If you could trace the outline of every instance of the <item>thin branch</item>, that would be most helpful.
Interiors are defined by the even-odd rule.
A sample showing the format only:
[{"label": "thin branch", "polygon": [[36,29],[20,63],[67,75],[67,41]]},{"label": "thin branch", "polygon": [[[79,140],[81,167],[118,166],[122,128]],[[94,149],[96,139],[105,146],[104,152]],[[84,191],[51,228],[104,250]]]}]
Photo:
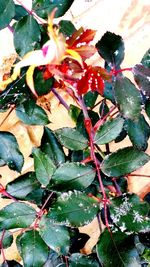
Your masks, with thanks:
[{"label": "thin branch", "polygon": [[135,177],[133,176],[145,177],[150,178],[150,175],[140,174],[136,173],[138,174],[128,174],[127,177],[131,176]]},{"label": "thin branch", "polygon": [[62,98],[56,90],[57,89],[53,88],[51,90],[55,96],[56,96],[59,101],[67,110],[68,111],[69,111],[69,107],[65,100]]}]

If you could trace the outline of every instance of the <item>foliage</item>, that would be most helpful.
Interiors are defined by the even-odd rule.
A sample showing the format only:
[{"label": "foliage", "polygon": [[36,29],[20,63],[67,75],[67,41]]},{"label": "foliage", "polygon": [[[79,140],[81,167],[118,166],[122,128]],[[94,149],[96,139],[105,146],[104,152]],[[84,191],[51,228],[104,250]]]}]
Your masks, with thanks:
[{"label": "foliage", "polygon": [[[149,242],[148,235],[150,231],[149,208],[149,200],[142,201],[137,195],[128,192],[127,185],[128,176],[148,162],[150,157],[145,151],[148,146],[150,131],[149,119],[150,115],[150,84],[149,51],[143,56],[142,63],[137,62],[132,68],[120,69],[125,53],[124,42],[121,36],[107,31],[94,47],[91,43],[95,35],[95,31],[81,28],[76,29],[71,21],[60,19],[58,25],[53,25],[53,18],[63,16],[74,2],[66,0],[61,1],[57,0],[52,1],[34,0],[32,12],[12,0],[0,0],[0,29],[7,27],[13,18],[16,22],[13,27],[14,43],[18,57],[17,61],[10,77],[0,82],[0,112],[8,111],[8,115],[14,109],[19,120],[26,126],[39,125],[43,126],[43,133],[39,147],[33,147],[31,156],[34,162],[34,170],[23,174],[24,158],[15,135],[7,131],[0,131],[0,166],[6,165],[12,170],[18,172],[18,177],[4,186],[0,184],[0,192],[3,198],[10,198],[12,202],[0,210],[0,247],[4,260],[2,266],[23,266],[13,260],[8,262],[5,258],[5,249],[13,243],[13,228],[18,231],[16,243],[25,267],[68,266],[72,267],[93,266],[117,267],[148,266],[149,254]],[[74,123],[74,128],[65,127],[52,131],[49,119],[49,112],[54,112],[45,105],[38,105],[42,97],[47,97],[51,92],[59,101],[63,108],[66,108]],[[88,235],[79,233],[78,227],[88,225],[96,217],[100,225],[103,221],[104,229],[95,248],[91,250],[91,255],[85,256],[82,249],[89,238]],[[97,51],[104,60],[104,67],[88,65],[85,60],[89,58]],[[131,139],[131,145],[112,152],[110,144],[114,142],[121,142],[127,136]],[[69,106],[62,93],[64,91],[71,97],[74,103]],[[134,83],[124,75],[124,70],[133,73]]]}]

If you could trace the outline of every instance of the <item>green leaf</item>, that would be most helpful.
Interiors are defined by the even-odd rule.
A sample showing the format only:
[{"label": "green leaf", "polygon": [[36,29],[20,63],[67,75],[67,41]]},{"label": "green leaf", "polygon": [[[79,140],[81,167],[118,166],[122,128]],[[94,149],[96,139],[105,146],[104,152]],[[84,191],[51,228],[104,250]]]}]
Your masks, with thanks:
[{"label": "green leaf", "polygon": [[0,231],[0,240],[2,240],[1,248],[2,247],[5,249],[9,247],[10,247],[13,242],[13,236],[11,232],[3,230],[4,231]]},{"label": "green leaf", "polygon": [[29,172],[25,174],[18,177],[18,178],[7,184],[6,189],[6,190],[8,193],[16,198],[23,199],[25,199],[28,194],[32,192],[32,191],[37,189],[40,188],[40,184],[38,180],[36,178],[35,172]]},{"label": "green leaf", "polygon": [[116,104],[114,93],[114,89],[112,85],[112,83],[105,81],[105,85],[103,95],[104,98],[109,100],[114,104]]},{"label": "green leaf", "polygon": [[118,232],[112,234],[111,238],[110,234],[107,229],[100,235],[100,238],[98,243],[96,247],[97,253],[97,255],[101,264],[106,267],[116,267],[114,266],[121,267],[141,267],[137,250],[134,245],[134,243],[133,236],[129,236],[124,233],[120,232],[122,231],[116,231]]},{"label": "green leaf", "polygon": [[24,123],[30,125],[45,125],[49,123],[50,122],[46,113],[40,106],[36,105],[35,101],[31,98],[27,101],[22,104],[16,108],[16,113],[19,119]]},{"label": "green leaf", "polygon": [[67,127],[66,127],[59,129],[55,131],[55,133],[58,139],[62,145],[71,150],[81,150],[86,148],[88,144],[88,140],[78,131],[75,129]]},{"label": "green leaf", "polygon": [[150,68],[150,49],[148,49],[148,50],[143,57],[141,62],[145,67]]},{"label": "green leaf", "polygon": [[93,108],[93,106],[94,106],[98,96],[98,94],[95,90],[95,92],[93,92],[90,91],[86,93],[83,98],[84,98],[84,101],[87,107]]},{"label": "green leaf", "polygon": [[105,157],[105,158],[102,163],[101,168],[102,172],[108,176],[111,177],[117,177],[128,174],[136,170],[141,167],[145,164],[150,160],[150,156],[145,153],[144,152],[132,147],[125,147],[125,148],[117,150],[117,151]]},{"label": "green leaf", "polygon": [[53,87],[54,81],[54,77],[50,78],[45,80],[43,77],[43,73],[40,71],[36,69],[35,70],[33,77],[34,79],[34,84],[35,90],[39,96],[45,95],[45,94],[49,93],[52,87]]},{"label": "green leaf", "polygon": [[54,164],[50,158],[38,148],[34,148],[32,152],[32,154],[34,158],[34,167],[36,175],[37,178],[39,182],[45,186],[47,186],[56,168]]},{"label": "green leaf", "polygon": [[12,133],[1,131],[0,134],[0,159],[4,160],[6,164],[7,164],[9,168],[18,172],[21,172],[23,166],[24,160],[23,156],[19,149],[19,147],[17,141],[15,137]]},{"label": "green leaf", "polygon": [[100,117],[103,118],[106,114],[107,116],[108,111],[109,113],[109,108],[106,102],[106,99],[102,100],[102,102],[99,107],[99,108]]},{"label": "green leaf", "polygon": [[90,255],[84,255],[79,253],[76,253],[72,254],[69,258],[69,266],[72,267],[100,267],[99,263],[96,258]]},{"label": "green leaf", "polygon": [[48,217],[55,222],[60,222],[68,226],[74,226],[76,227],[81,226],[87,224],[92,220],[93,220],[99,210],[99,204],[85,194],[78,191],[71,191],[63,193],[58,197],[57,201],[52,205],[52,206],[48,214]]},{"label": "green leaf", "polygon": [[140,93],[136,88],[135,86],[128,78],[119,76],[116,79],[115,85],[114,87],[115,93],[115,97],[117,102],[119,106],[119,108],[122,114],[125,118],[133,119],[133,120],[139,117],[141,109],[141,97]]},{"label": "green leaf", "polygon": [[136,64],[132,70],[134,75],[134,78],[137,84],[144,94],[145,95],[150,97],[150,68],[146,68],[146,67],[140,64]]},{"label": "green leaf", "polygon": [[38,15],[43,18],[46,18],[47,20],[47,16],[51,13],[53,9],[57,7],[57,11],[55,15],[55,17],[60,17],[64,15],[71,6],[74,0],[39,0],[33,0],[33,9],[36,13]]},{"label": "green leaf", "polygon": [[54,266],[59,267],[66,267],[66,265],[63,260],[63,257],[62,256],[57,254],[55,251],[52,250],[51,249],[47,260],[43,267],[56,267]]},{"label": "green leaf", "polygon": [[41,148],[42,152],[44,152],[53,162],[56,166],[60,165],[60,164],[65,162],[65,155],[63,149],[61,145],[58,141],[53,132],[53,131],[46,127],[44,127],[44,133],[41,142]]},{"label": "green leaf", "polygon": [[25,7],[24,9],[21,5],[15,4],[15,14],[14,18],[15,20],[19,20],[23,17],[27,15],[28,15],[28,13],[25,9]]},{"label": "green leaf", "polygon": [[73,121],[76,123],[79,115],[81,111],[81,109],[76,106],[75,106],[71,104],[69,110],[69,114]]},{"label": "green leaf", "polygon": [[39,267],[43,267],[43,265],[46,261],[48,256],[48,250],[49,250],[47,246],[40,236],[38,232],[34,230],[30,230],[32,231],[27,231],[17,237],[17,241],[16,241],[18,249],[23,259],[24,267],[32,267],[34,266]]},{"label": "green leaf", "polygon": [[19,202],[15,202],[8,205],[2,209],[0,211],[0,229],[5,229],[7,230],[15,228],[24,228],[28,227],[32,224],[36,217],[36,211],[30,206],[24,203]]},{"label": "green leaf", "polygon": [[40,220],[39,228],[40,228],[39,232],[42,238],[45,242],[51,249],[55,251],[59,254],[63,254],[63,255],[68,253],[70,244],[70,238],[69,233],[67,229],[67,227],[60,225],[55,224],[51,222],[51,221],[47,216],[43,216],[41,222]]},{"label": "green leaf", "polygon": [[110,62],[113,66],[118,67],[119,67],[124,58],[124,43],[122,37],[113,33],[107,31],[102,37],[101,40],[96,43],[96,47],[100,56],[104,58],[108,65]]},{"label": "green leaf", "polygon": [[95,177],[95,170],[91,167],[87,165],[84,165],[78,162],[74,163],[69,163],[67,162],[58,167],[52,177],[49,187],[53,189],[55,189],[59,191],[72,190],[76,189],[77,190],[83,190],[89,186],[93,181]]},{"label": "green leaf", "polygon": [[133,195],[127,194],[123,194],[122,196],[115,198],[111,200],[110,211],[111,217],[113,221],[113,223],[119,227],[122,232],[126,231],[127,232],[132,233],[132,232],[136,233],[140,231],[145,231],[149,229],[150,221],[148,218],[149,208],[149,204],[145,202],[140,201],[139,197],[137,195],[131,194]]},{"label": "green leaf", "polygon": [[15,24],[14,35],[14,42],[15,48],[17,53],[22,57],[28,52],[35,49],[37,45],[41,38],[40,28],[39,25],[33,17],[32,15],[29,15],[25,16]]},{"label": "green leaf", "polygon": [[63,35],[67,36],[68,37],[72,35],[76,30],[76,29],[72,22],[68,20],[61,20],[59,23],[59,27],[60,27],[59,31],[63,33]]},{"label": "green leaf", "polygon": [[6,27],[8,26],[15,14],[15,6],[13,0],[0,0],[0,30],[1,30]]},{"label": "green leaf", "polygon": [[123,127],[124,121],[124,119],[120,117],[116,117],[116,118],[110,120],[106,122],[98,129],[94,138],[94,142],[99,145],[100,145],[104,144],[109,143],[117,137],[120,133]]},{"label": "green leaf", "polygon": [[146,113],[150,119],[150,101],[148,101],[150,100],[146,101],[145,108]]},{"label": "green leaf", "polygon": [[31,192],[26,196],[25,200],[32,202],[30,203],[35,203],[36,205],[41,206],[41,204],[43,200],[43,198],[44,188],[38,188],[40,189],[36,189]]},{"label": "green leaf", "polygon": [[128,135],[133,145],[134,146],[140,150],[146,150],[148,146],[148,142],[147,142],[149,138],[150,134],[150,128],[143,115],[139,115],[141,116],[135,121],[133,121],[129,119],[126,122],[126,129],[128,133]]}]

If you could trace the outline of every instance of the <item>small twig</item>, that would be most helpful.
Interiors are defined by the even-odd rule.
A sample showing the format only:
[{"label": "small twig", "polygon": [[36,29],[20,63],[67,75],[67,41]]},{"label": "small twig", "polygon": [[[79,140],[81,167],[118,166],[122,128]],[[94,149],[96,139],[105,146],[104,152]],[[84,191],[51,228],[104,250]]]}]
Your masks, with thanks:
[{"label": "small twig", "polygon": [[53,93],[57,98],[62,105],[69,111],[69,107],[65,100],[59,95],[55,88],[51,88],[51,90]]},{"label": "small twig", "polygon": [[51,192],[47,199],[46,200],[41,208],[37,213],[37,217],[34,223],[33,229],[34,228],[35,230],[38,226],[38,221],[42,218],[44,211],[44,209],[46,205],[52,196],[54,192]]},{"label": "small twig", "polygon": [[133,176],[145,177],[150,178],[150,175],[140,174],[136,173],[138,174],[128,174],[127,177],[131,176],[135,177]]}]

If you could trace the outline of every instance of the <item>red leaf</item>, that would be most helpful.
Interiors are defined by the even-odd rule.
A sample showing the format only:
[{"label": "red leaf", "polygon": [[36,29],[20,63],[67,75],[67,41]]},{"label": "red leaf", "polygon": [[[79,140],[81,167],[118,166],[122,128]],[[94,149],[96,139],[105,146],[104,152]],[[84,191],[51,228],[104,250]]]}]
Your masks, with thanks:
[{"label": "red leaf", "polygon": [[95,54],[96,50],[96,48],[94,46],[90,45],[85,45],[78,47],[74,50],[79,53],[83,60],[87,59],[88,58],[89,58]]},{"label": "red leaf", "polygon": [[102,95],[103,95],[104,86],[104,82],[99,72],[93,67],[88,67],[84,74],[82,76],[80,80],[78,81],[77,86],[77,90],[79,95],[85,94],[86,93],[90,90],[92,91],[96,91]]},{"label": "red leaf", "polygon": [[88,29],[84,31],[83,28],[81,28],[75,32],[67,41],[68,46],[72,48],[78,46],[80,47],[82,45],[89,44],[94,38],[96,31],[94,30]]},{"label": "red leaf", "polygon": [[74,42],[73,46],[77,46],[80,45],[80,47],[83,43],[85,46],[85,43],[88,44],[93,40],[96,32],[95,30],[88,29],[86,30],[82,33],[81,34],[78,39]]}]

